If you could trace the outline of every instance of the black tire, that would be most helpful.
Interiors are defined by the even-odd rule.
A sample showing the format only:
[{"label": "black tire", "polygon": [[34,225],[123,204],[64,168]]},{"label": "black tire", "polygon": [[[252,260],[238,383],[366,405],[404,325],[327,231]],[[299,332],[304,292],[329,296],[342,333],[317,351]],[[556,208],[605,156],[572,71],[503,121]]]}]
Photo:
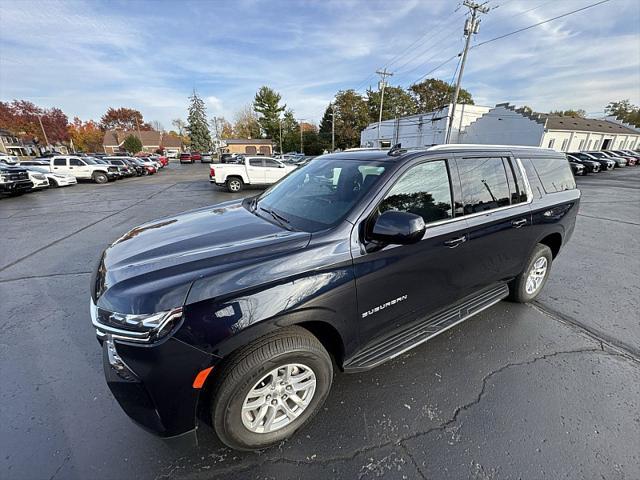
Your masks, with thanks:
[{"label": "black tire", "polygon": [[[253,450],[262,449],[278,443],[291,436],[304,425],[319,411],[327,397],[332,383],[333,369],[331,358],[319,340],[304,328],[294,326],[284,328],[263,337],[242,348],[225,361],[213,389],[211,406],[212,424],[220,440],[229,447],[240,450]],[[293,363],[307,366],[315,375],[316,387],[308,405],[299,415],[288,424],[273,432],[263,433],[253,432],[243,424],[242,409],[245,399],[251,390],[265,375],[279,367]]]},{"label": "black tire", "polygon": [[102,184],[108,183],[109,180],[107,175],[105,173],[99,172],[95,172],[93,175],[93,180],[95,183]]},{"label": "black tire", "polygon": [[244,185],[243,180],[237,177],[231,177],[227,179],[226,183],[226,187],[229,192],[233,193],[237,193],[243,190]]},{"label": "black tire", "polygon": [[50,179],[49,180],[49,187],[52,188],[58,188],[59,186],[59,185],[56,180]]},{"label": "black tire", "polygon": [[[518,275],[509,285],[509,300],[519,303],[527,303],[532,301],[537,297],[544,287],[549,276],[552,264],[553,256],[550,248],[543,244],[537,244],[534,249],[529,259],[523,272]],[[530,272],[534,269],[534,265],[543,257],[546,263],[544,276],[541,281],[533,291],[527,289],[527,282]]]}]

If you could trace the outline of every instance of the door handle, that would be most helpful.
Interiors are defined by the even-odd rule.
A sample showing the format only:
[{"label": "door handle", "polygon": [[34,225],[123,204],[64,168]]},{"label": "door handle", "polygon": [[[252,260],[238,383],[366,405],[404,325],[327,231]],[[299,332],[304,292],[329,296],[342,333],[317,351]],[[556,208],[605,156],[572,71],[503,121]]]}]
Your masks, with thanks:
[{"label": "door handle", "polygon": [[467,239],[466,235],[463,235],[463,236],[445,241],[444,240],[444,245],[445,245],[450,248],[454,248],[458,246],[467,241]]},{"label": "door handle", "polygon": [[513,228],[520,228],[526,225],[527,221],[527,220],[523,218],[524,219],[515,220],[511,222]]}]

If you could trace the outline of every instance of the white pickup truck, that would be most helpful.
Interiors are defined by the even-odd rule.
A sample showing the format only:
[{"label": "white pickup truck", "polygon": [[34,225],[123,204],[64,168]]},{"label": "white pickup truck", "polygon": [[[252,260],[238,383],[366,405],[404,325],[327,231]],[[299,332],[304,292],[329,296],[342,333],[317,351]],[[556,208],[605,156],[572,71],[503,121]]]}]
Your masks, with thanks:
[{"label": "white pickup truck", "polygon": [[288,165],[270,157],[258,156],[240,156],[235,159],[235,163],[215,163],[210,166],[210,172],[209,176],[210,182],[220,186],[225,185],[229,192],[238,192],[242,190],[245,185],[270,185],[275,183],[297,168],[295,165]]},{"label": "white pickup truck", "polygon": [[96,183],[102,184],[115,179],[119,178],[118,167],[109,165],[100,164],[96,162],[90,157],[84,157],[69,155],[51,156],[50,163],[50,168],[52,173],[57,173],[73,175],[77,179],[93,180]]}]

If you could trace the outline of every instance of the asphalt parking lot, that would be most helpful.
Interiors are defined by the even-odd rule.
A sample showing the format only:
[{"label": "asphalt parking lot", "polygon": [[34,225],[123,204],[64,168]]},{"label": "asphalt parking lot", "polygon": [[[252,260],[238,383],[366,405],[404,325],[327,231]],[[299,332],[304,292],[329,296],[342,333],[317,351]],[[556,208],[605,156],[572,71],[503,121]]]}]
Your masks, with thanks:
[{"label": "asphalt parking lot", "polygon": [[557,259],[542,297],[533,305],[501,303],[401,357],[374,370],[354,375],[338,374],[325,408],[306,429],[278,447],[258,453],[237,453],[222,446],[205,426],[197,449],[170,446],[131,423],[112,397],[103,378],[101,353],[88,314],[88,285],[90,272],[104,247],[131,228],[147,220],[231,199],[232,195],[208,185],[206,165],[171,165],[157,175],[99,186],[90,184],[0,199],[0,479],[170,478],[399,478],[504,479],[572,478],[638,479],[640,470],[640,166],[578,179],[583,197],[574,238]]}]

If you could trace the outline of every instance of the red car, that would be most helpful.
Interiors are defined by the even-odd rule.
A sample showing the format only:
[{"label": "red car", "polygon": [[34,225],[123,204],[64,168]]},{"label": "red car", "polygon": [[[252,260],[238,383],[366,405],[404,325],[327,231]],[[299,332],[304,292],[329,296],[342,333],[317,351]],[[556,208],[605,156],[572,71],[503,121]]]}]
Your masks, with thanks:
[{"label": "red car", "polygon": [[158,162],[161,163],[162,166],[165,167],[168,165],[169,161],[167,157],[165,156],[159,156],[157,159]]},{"label": "red car", "polygon": [[181,153],[179,159],[180,163],[194,163],[194,160],[191,154],[189,153]]},{"label": "red car", "polygon": [[202,160],[202,157],[200,152],[194,151],[196,152],[191,152],[191,157],[193,161],[193,162]]}]

